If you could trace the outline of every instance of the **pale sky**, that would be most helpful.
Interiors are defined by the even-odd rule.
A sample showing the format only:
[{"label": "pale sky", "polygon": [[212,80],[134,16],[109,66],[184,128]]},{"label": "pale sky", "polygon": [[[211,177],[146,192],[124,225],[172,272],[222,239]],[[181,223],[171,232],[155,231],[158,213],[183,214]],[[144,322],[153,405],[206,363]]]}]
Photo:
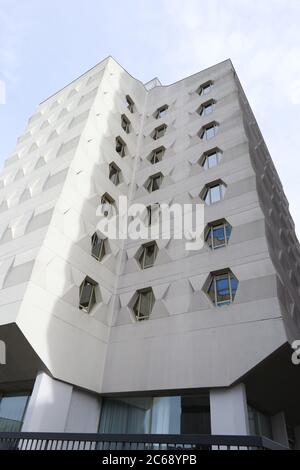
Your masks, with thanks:
[{"label": "pale sky", "polygon": [[133,76],[145,82],[156,76],[166,85],[190,75],[227,58],[231,58],[254,112],[284,187],[299,236],[300,232],[300,127],[300,0],[80,0],[0,0],[0,79],[6,84],[6,104],[0,104],[0,163],[13,150],[18,136],[23,132],[29,117],[40,102],[110,54]]}]

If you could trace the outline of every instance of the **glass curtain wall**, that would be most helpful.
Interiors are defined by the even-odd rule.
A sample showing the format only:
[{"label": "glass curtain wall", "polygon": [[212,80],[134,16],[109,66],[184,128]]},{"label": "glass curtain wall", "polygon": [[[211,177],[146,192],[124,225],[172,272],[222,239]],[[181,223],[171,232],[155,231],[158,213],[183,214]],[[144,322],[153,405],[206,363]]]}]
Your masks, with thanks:
[{"label": "glass curtain wall", "polygon": [[101,416],[99,430],[100,433],[111,433],[142,434],[150,432],[151,417],[152,399],[150,398],[142,398],[138,397],[136,398],[103,398],[102,405]]},{"label": "glass curtain wall", "polygon": [[270,416],[260,411],[249,405],[248,404],[248,409],[249,429],[250,435],[255,435],[264,436],[268,438],[273,439],[272,433],[272,429]]},{"label": "glass curtain wall", "polygon": [[202,394],[194,396],[150,397],[131,397],[103,398],[100,420],[99,433],[154,434],[211,434],[210,421],[210,417],[209,396],[207,392]]},{"label": "glass curtain wall", "polygon": [[25,412],[29,397],[29,394],[24,394],[16,395],[9,394],[0,396],[0,432],[17,432],[21,430],[22,425]]}]

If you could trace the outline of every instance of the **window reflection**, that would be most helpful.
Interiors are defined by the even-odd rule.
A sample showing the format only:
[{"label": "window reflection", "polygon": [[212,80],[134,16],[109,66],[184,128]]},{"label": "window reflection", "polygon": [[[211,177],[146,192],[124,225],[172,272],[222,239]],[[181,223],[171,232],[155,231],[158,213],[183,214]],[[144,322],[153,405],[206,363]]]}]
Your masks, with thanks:
[{"label": "window reflection", "polygon": [[154,434],[210,434],[210,416],[209,393],[205,393],[192,396],[146,397],[131,397],[103,398],[99,429],[100,433]]},{"label": "window reflection", "polygon": [[16,432],[20,431],[22,426],[24,417],[25,411],[29,397],[30,396],[25,394],[23,395],[3,395],[0,399],[0,432]]}]

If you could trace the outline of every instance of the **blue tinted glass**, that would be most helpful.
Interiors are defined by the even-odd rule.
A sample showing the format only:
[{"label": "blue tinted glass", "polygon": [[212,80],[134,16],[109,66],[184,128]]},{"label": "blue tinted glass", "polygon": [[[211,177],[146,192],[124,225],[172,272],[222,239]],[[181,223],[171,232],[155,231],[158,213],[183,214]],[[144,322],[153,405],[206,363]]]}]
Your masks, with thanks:
[{"label": "blue tinted glass", "polygon": [[217,301],[225,301],[230,299],[230,294],[228,278],[227,277],[225,278],[218,279],[216,280],[217,296]]},{"label": "blue tinted glass", "polygon": [[0,401],[0,431],[8,431],[15,432],[20,431],[22,425],[22,421],[24,413],[28,398],[25,394],[24,396],[4,396]]},{"label": "blue tinted glass", "polygon": [[226,244],[225,243],[225,238],[224,227],[222,226],[223,227],[218,227],[213,229],[213,237],[214,245],[215,247]]}]

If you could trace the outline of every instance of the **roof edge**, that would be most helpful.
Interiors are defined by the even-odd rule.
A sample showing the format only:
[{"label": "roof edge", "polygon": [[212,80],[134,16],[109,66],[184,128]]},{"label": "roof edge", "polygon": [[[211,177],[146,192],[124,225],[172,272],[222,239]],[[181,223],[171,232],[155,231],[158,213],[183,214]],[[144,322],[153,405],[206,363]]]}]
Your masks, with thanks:
[{"label": "roof edge", "polygon": [[[38,104],[41,105],[51,98],[59,93],[70,85],[78,80],[106,61],[112,60],[128,74],[132,78],[141,84],[144,88],[146,92],[151,90],[147,90],[146,86],[149,81],[145,83],[135,77],[128,72],[111,54],[105,58],[86,71],[81,74],[73,80],[64,86],[54,93],[49,96]],[[227,58],[211,66],[207,67],[192,74],[175,81],[167,85],[160,85],[154,88],[167,88],[172,86],[182,81],[190,78],[202,72],[208,71],[208,70],[221,65],[222,63],[230,62],[232,69],[235,70],[231,59]]]}]

